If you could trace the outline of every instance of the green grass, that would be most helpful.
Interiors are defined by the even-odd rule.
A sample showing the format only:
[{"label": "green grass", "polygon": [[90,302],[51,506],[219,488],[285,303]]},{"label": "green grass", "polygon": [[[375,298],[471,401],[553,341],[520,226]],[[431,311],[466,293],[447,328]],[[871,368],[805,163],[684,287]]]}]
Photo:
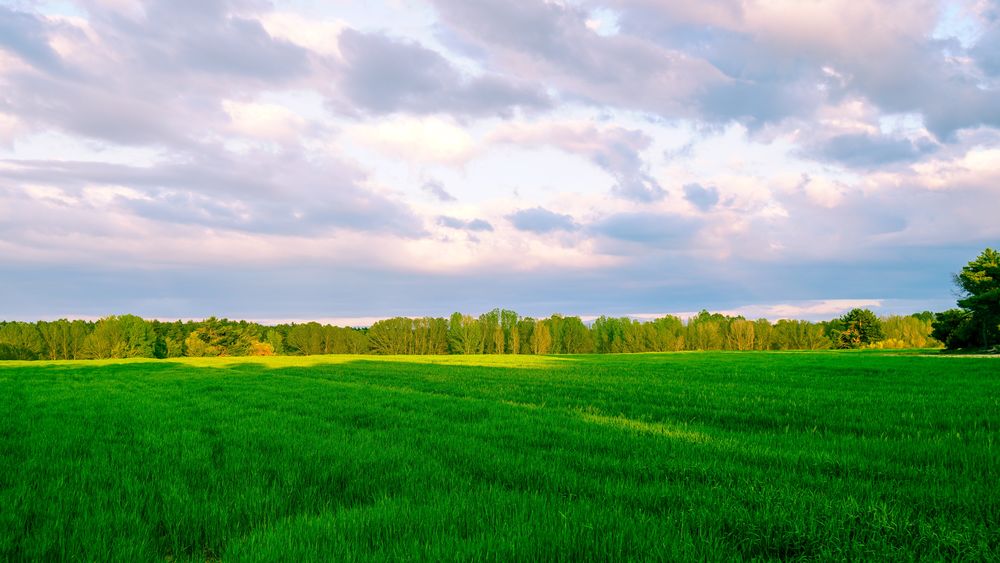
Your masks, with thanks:
[{"label": "green grass", "polygon": [[1000,551],[1000,450],[1000,359],[830,352],[822,353],[697,353],[563,357],[333,357],[100,362],[0,363],[0,560],[248,560],[570,560],[709,559],[996,560]]}]

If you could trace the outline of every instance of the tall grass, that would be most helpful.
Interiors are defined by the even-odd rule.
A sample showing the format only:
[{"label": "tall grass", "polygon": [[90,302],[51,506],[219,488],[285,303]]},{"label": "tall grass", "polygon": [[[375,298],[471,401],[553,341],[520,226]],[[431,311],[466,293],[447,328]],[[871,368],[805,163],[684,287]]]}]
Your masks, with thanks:
[{"label": "tall grass", "polygon": [[558,357],[338,357],[0,364],[0,560],[188,560],[728,559],[779,558],[881,560],[942,559],[995,559],[1000,548],[1000,495],[997,441],[1000,430],[1000,361],[987,358],[943,358],[869,353],[702,353]]}]

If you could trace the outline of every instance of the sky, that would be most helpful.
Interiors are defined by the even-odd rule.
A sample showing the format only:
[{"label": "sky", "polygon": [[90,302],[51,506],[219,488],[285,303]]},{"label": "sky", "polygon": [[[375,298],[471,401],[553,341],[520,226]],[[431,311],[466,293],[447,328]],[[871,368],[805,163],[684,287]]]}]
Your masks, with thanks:
[{"label": "sky", "polygon": [[751,317],[829,319],[860,305],[884,314],[947,309],[956,301],[951,276],[987,246],[1000,247],[1000,0],[721,0],[710,2],[656,0],[0,0],[0,318],[29,320],[131,313],[161,319],[223,317],[270,321],[310,320],[360,325],[382,317],[480,313],[499,306],[528,315],[629,315],[641,318],[709,310]]}]

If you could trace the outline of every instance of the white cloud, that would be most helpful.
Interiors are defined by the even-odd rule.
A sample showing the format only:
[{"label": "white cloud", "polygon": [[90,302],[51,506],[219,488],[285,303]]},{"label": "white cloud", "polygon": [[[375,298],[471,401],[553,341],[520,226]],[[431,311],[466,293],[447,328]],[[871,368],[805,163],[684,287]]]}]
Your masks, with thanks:
[{"label": "white cloud", "polygon": [[260,22],[272,37],[284,39],[321,54],[340,58],[341,54],[338,47],[339,34],[347,27],[346,22],[339,20],[328,20],[307,18],[293,12],[271,12],[262,16]]},{"label": "white cloud", "polygon": [[[827,300],[812,300],[789,303],[769,304],[754,304],[719,310],[713,310],[709,312],[732,316],[742,316],[749,319],[765,318],[772,322],[784,319],[827,320],[838,317],[855,308],[879,309],[883,307],[885,300],[879,299],[829,299]],[[686,311],[667,313],[631,313],[624,316],[642,320],[651,320],[668,315],[673,315],[683,319],[687,319],[696,316],[699,312]]]},{"label": "white cloud", "polygon": [[826,319],[839,316],[855,308],[877,308],[882,306],[884,300],[872,299],[831,299],[825,300],[763,305],[748,305],[735,308],[722,313],[730,315],[741,315],[751,318],[766,318],[773,321],[781,319]]},{"label": "white cloud", "polygon": [[[971,149],[959,158],[951,159],[936,159],[916,164],[911,167],[917,176],[916,180],[926,188],[937,190],[944,190],[974,186],[996,186],[1000,184],[1000,148],[978,146]],[[896,184],[901,184],[909,178],[897,176],[886,179],[894,179]]]},{"label": "white cloud", "polygon": [[397,117],[366,124],[355,125],[347,130],[347,137],[391,158],[414,162],[427,162],[454,165],[461,164],[472,158],[476,150],[476,145],[472,136],[452,121],[436,117],[415,118],[411,117]]},{"label": "white cloud", "polygon": [[815,178],[808,178],[803,181],[803,188],[808,197],[814,202],[826,208],[831,209],[837,206],[843,202],[845,198],[846,186],[839,182],[833,181],[824,177],[817,177]]},{"label": "white cloud", "polygon": [[228,114],[231,124],[230,130],[237,134],[260,139],[282,142],[291,142],[296,140],[306,127],[306,121],[291,110],[281,105],[265,103],[224,100],[222,103],[224,111]]},{"label": "white cloud", "polygon": [[57,187],[51,186],[31,184],[21,186],[21,190],[32,199],[51,204],[66,205],[71,205],[79,203],[79,199],[73,196],[68,194],[63,190]]},{"label": "white cloud", "polygon": [[23,124],[14,116],[0,112],[0,147],[12,147],[15,140],[24,130]]},{"label": "white cloud", "polygon": [[108,206],[112,204],[120,198],[135,200],[153,200],[148,195],[134,189],[123,186],[111,185],[96,185],[83,188],[82,193],[82,200],[95,207],[99,208]]}]

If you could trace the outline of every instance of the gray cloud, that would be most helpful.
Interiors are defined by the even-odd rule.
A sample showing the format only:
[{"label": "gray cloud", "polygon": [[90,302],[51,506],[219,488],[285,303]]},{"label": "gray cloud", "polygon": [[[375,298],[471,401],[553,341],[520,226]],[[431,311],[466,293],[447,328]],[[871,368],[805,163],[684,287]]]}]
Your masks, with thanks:
[{"label": "gray cloud", "polygon": [[640,132],[632,131],[627,133],[628,140],[610,138],[590,155],[593,161],[612,175],[616,180],[615,192],[623,198],[641,202],[652,202],[662,199],[665,195],[665,191],[653,177],[647,173],[645,164],[638,153],[649,146],[651,139]]},{"label": "gray cloud", "polygon": [[695,222],[690,219],[675,215],[643,212],[613,214],[589,226],[589,230],[596,234],[618,240],[662,247],[679,247],[692,238],[697,226]]},{"label": "gray cloud", "polygon": [[445,202],[452,202],[457,200],[452,194],[448,192],[440,181],[432,179],[424,183],[421,187],[422,190],[435,197],[438,201]]},{"label": "gray cloud", "polygon": [[989,27],[980,36],[971,52],[979,67],[990,76],[996,77],[1000,76],[1000,3],[995,2],[985,15]]},{"label": "gray cloud", "polygon": [[62,71],[61,57],[52,48],[48,42],[48,26],[41,20],[33,14],[14,10],[0,5],[0,47],[22,58],[29,63],[50,71]]},{"label": "gray cloud", "polygon": [[[182,67],[213,73],[231,74],[268,80],[282,80],[304,75],[307,71],[308,59],[306,50],[288,42],[270,37],[257,20],[234,17],[229,17],[219,24],[195,34],[189,32],[177,40],[178,48],[173,54],[174,62]],[[155,53],[161,56],[165,53]]]},{"label": "gray cloud", "polygon": [[[310,54],[300,46],[269,36],[257,20],[241,15],[237,10],[260,8],[255,2],[170,2],[159,0],[144,3],[141,13],[129,18],[100,2],[87,3],[88,22],[98,41],[69,23],[13,12],[0,7],[0,34],[32,68],[23,72],[0,74],[0,85],[6,92],[8,109],[25,122],[118,144],[163,146],[185,151],[229,122],[219,102],[224,98],[245,99],[267,89],[282,89],[300,85],[311,73]],[[55,34],[73,41],[74,55],[61,59],[45,42]],[[19,32],[7,35],[5,26]]]},{"label": "gray cloud", "polygon": [[493,226],[488,222],[482,219],[465,220],[448,216],[440,216],[438,219],[438,224],[452,229],[474,231],[494,231]]},{"label": "gray cloud", "polygon": [[449,38],[473,45],[466,52],[480,54],[484,62],[526,79],[542,81],[558,90],[563,98],[600,105],[604,104],[653,112],[667,117],[691,116],[692,103],[704,86],[721,81],[723,76],[708,63],[673,49],[667,49],[635,36],[602,36],[587,27],[588,12],[582,7],[571,4],[530,0],[511,2],[496,0],[469,2],[462,0],[431,0],[449,31]]},{"label": "gray cloud", "polygon": [[295,234],[316,233],[338,228],[367,232],[385,232],[407,237],[424,235],[420,219],[404,204],[370,192],[359,185],[364,178],[362,173],[332,159],[318,162],[293,152],[278,154],[263,152],[239,154],[205,145],[197,159],[160,162],[146,167],[87,162],[57,161],[6,161],[14,166],[0,168],[0,182],[12,189],[25,184],[57,186],[70,196],[80,198],[90,186],[116,186],[137,190],[143,197],[135,198],[120,196],[113,201],[115,207],[145,218],[167,223],[195,225],[265,234]]},{"label": "gray cloud", "polygon": [[839,163],[849,167],[862,168],[874,168],[893,163],[914,161],[937,150],[939,145],[927,138],[914,141],[909,139],[859,133],[853,134],[838,135],[815,144],[806,154],[815,158]]},{"label": "gray cloud", "polygon": [[518,210],[506,217],[517,230],[541,234],[559,231],[572,231],[579,228],[572,216],[558,213],[540,207]]},{"label": "gray cloud", "polygon": [[848,88],[869,98],[885,112],[917,112],[923,115],[927,128],[941,140],[953,140],[957,130],[983,125],[1000,126],[1000,105],[995,101],[1000,92],[983,88],[979,81],[951,63],[944,50],[956,46],[952,43],[929,42],[867,64],[855,64],[850,70],[852,77]]},{"label": "gray cloud", "polygon": [[715,206],[719,200],[719,194],[718,189],[713,186],[705,187],[697,183],[693,183],[683,186],[684,194],[685,199],[691,203],[700,210],[704,212],[709,210]]},{"label": "gray cloud", "polygon": [[339,89],[347,99],[338,105],[349,113],[359,108],[371,113],[411,112],[420,114],[444,112],[462,115],[507,115],[517,108],[530,109],[547,109],[551,104],[546,94],[535,85],[491,74],[474,77],[466,77],[441,55],[415,42],[395,39],[379,33],[364,33],[351,29],[341,32],[339,46],[345,62],[339,69]]},{"label": "gray cloud", "polygon": [[[752,127],[794,116],[809,119],[823,104],[837,104],[849,96],[865,97],[886,113],[921,113],[929,129],[941,140],[952,140],[956,131],[983,125],[1000,126],[1000,105],[993,101],[998,95],[995,84],[986,86],[958,62],[966,52],[956,41],[941,41],[920,33],[920,29],[894,24],[900,16],[937,13],[936,4],[889,1],[866,5],[872,27],[846,46],[839,38],[854,31],[850,14],[841,20],[828,16],[829,38],[773,31],[788,26],[779,21],[768,27],[752,27],[761,14],[752,12],[757,6],[729,0],[709,5],[645,0],[611,0],[618,13],[621,32],[706,61],[725,75],[726,79],[708,84],[693,100],[703,118],[711,120],[739,120]],[[989,74],[995,67],[995,18],[990,30],[968,54]]]}]

